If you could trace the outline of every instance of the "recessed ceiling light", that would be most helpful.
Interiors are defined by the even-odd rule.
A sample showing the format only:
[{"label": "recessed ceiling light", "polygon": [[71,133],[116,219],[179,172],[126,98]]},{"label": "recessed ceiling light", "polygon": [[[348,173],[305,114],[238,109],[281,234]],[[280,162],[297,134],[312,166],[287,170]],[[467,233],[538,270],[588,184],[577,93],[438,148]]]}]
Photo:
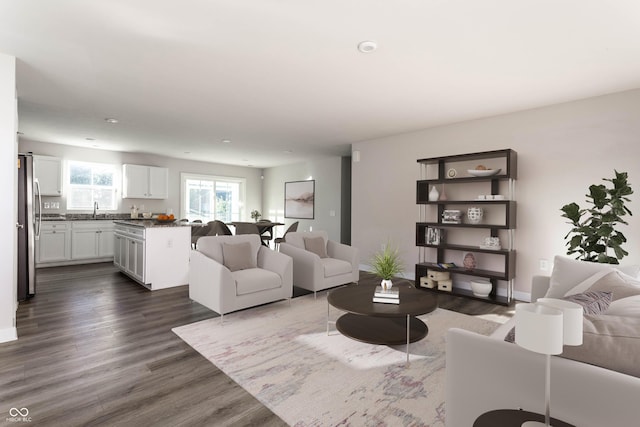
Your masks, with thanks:
[{"label": "recessed ceiling light", "polygon": [[118,123],[118,120],[114,118],[105,118],[105,120],[107,123],[114,124]]},{"label": "recessed ceiling light", "polygon": [[284,150],[283,153],[288,154],[292,154],[293,152],[293,150]]},{"label": "recessed ceiling light", "polygon": [[376,50],[377,48],[377,43],[374,41],[367,40],[369,41],[363,41],[359,43],[357,47],[360,52],[365,53],[370,53]]},{"label": "recessed ceiling light", "polygon": [[233,142],[229,139],[224,139],[223,138],[222,143],[228,143],[226,144]]},{"label": "recessed ceiling light", "polygon": [[95,141],[95,138],[90,137],[86,137],[85,140],[90,141]]},{"label": "recessed ceiling light", "polygon": [[189,151],[185,151],[182,153],[187,154],[191,154],[191,152]]}]

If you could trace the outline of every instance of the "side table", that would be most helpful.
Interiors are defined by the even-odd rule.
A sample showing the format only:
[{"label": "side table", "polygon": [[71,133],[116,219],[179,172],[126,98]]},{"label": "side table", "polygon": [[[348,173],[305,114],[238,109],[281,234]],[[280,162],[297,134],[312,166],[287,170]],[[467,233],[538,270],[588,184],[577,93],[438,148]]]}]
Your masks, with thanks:
[{"label": "side table", "polygon": [[[526,421],[536,421],[545,423],[545,415],[522,410],[501,409],[487,412],[478,417],[472,427],[519,427]],[[572,425],[551,417],[550,423],[554,427],[576,427]]]}]

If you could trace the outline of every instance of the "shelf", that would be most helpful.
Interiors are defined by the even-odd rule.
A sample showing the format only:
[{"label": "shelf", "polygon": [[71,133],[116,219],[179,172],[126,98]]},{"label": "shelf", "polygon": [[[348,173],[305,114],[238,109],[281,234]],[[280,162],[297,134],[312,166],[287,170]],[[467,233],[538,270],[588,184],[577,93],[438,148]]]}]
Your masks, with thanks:
[{"label": "shelf", "polygon": [[[494,271],[478,269],[468,270],[463,267],[458,266],[444,269],[440,267],[435,263],[424,262],[416,264],[416,269],[421,268],[426,271],[427,269],[440,271],[444,271],[456,274],[462,274],[470,276],[482,277],[489,279],[501,280],[505,281],[511,279],[507,273],[503,272]],[[421,277],[416,272],[416,278]],[[421,276],[427,275],[426,274],[422,274]]]},{"label": "shelf", "polygon": [[448,250],[453,250],[470,252],[487,253],[492,254],[507,255],[511,255],[515,253],[515,250],[503,249],[486,249],[475,246],[444,244],[435,245],[433,244],[428,244],[417,242],[416,245],[424,247],[437,248]]},{"label": "shelf", "polygon": [[[512,248],[513,240],[512,230],[516,228],[517,211],[514,196],[514,182],[517,176],[517,153],[510,149],[420,159],[416,160],[421,166],[421,179],[416,184],[416,204],[420,206],[421,222],[416,222],[416,245],[419,249],[419,263],[415,265],[415,275],[417,288],[421,277],[427,276],[427,270],[446,271],[455,276],[460,275],[484,278],[492,283],[492,293],[487,297],[476,297],[471,290],[457,288],[455,278],[452,291],[423,288],[422,289],[504,305],[509,305],[512,301],[516,262],[516,251]],[[487,254],[483,259],[487,266],[500,271],[478,269],[468,270],[461,266],[445,268],[437,266],[448,262],[454,254],[447,251],[454,251]],[[491,223],[443,223],[442,219],[446,211],[455,209],[466,213],[472,206],[482,207],[486,214],[484,220]],[[491,237],[504,237],[503,234],[508,234],[509,243],[505,249],[485,249],[478,246],[463,243],[475,243],[479,233],[469,231],[473,229],[478,230],[489,230]],[[433,188],[437,188],[452,188],[450,195],[466,200],[457,200],[453,199],[430,201],[429,194]],[[484,163],[491,168],[500,169],[498,174],[490,176],[472,176],[466,171]],[[503,195],[506,199],[496,200],[475,200],[477,194]],[[457,231],[450,230],[452,239],[456,244],[445,243],[448,233],[428,229],[464,229]],[[507,296],[497,296],[498,289],[506,291]],[[508,282],[506,286],[497,282]],[[456,173],[448,174],[451,169]],[[427,223],[426,219],[435,220]],[[483,159],[487,161],[475,162]]]},{"label": "shelf", "polygon": [[499,305],[508,306],[511,304],[506,296],[502,296],[494,295],[490,295],[487,297],[481,297],[475,296],[471,290],[455,288],[455,287],[450,291],[439,290],[436,288],[428,288],[420,287],[417,283],[415,287],[426,292],[432,292],[449,295],[455,296],[459,296],[476,300],[488,302]]},{"label": "shelf", "polygon": [[429,222],[425,222],[423,223],[418,223],[418,225],[422,225],[435,228],[465,228],[488,229],[513,229],[508,225],[483,224],[470,224],[466,223],[454,224],[449,223]]}]

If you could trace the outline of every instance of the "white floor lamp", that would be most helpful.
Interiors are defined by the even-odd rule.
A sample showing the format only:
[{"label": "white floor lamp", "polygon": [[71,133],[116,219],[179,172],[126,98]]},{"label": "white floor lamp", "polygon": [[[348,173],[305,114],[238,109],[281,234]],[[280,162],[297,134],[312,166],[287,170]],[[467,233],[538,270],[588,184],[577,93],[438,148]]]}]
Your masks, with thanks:
[{"label": "white floor lamp", "polygon": [[583,308],[579,305],[568,301],[546,298],[542,298],[533,304],[516,304],[516,336],[515,340],[518,345],[530,351],[546,355],[545,398],[545,424],[535,421],[528,421],[521,425],[525,427],[550,426],[550,356],[563,353],[563,345],[582,345],[582,326]]}]

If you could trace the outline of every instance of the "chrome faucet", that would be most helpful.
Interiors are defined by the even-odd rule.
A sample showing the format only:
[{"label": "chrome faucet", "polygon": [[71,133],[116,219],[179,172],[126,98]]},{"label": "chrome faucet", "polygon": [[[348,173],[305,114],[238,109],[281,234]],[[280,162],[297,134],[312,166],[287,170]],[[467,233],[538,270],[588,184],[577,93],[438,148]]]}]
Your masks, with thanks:
[{"label": "chrome faucet", "polygon": [[94,201],[93,218],[94,219],[98,218],[97,217],[97,210],[99,209],[97,201]]}]

